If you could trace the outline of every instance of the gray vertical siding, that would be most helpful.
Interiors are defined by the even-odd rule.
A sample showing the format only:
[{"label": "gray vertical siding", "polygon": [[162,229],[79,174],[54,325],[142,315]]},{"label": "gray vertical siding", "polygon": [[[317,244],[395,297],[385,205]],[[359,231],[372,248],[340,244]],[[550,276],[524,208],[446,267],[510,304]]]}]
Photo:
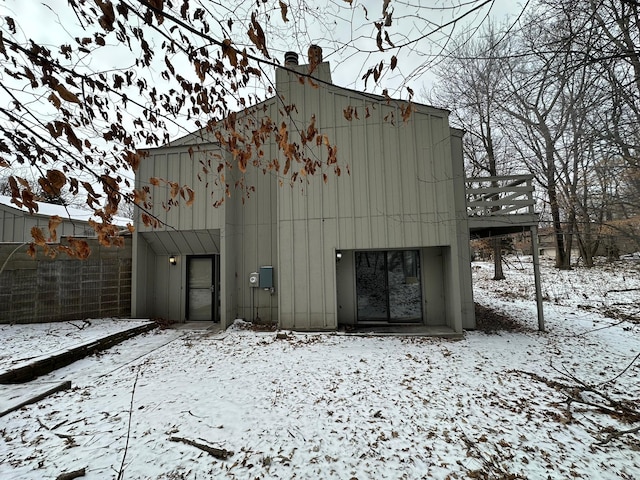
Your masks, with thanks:
[{"label": "gray vertical siding", "polygon": [[461,327],[467,329],[475,329],[475,306],[473,297],[471,263],[471,256],[469,244],[469,231],[465,188],[464,181],[465,176],[463,158],[463,146],[462,141],[463,131],[452,129],[451,142],[451,149],[454,160],[453,164],[455,203],[456,201],[457,223],[456,230],[458,250],[456,257],[457,262],[453,266],[458,273],[458,283],[457,287],[461,293],[460,303],[461,309]]},{"label": "gray vertical siding", "polygon": [[[15,208],[4,205],[0,205],[0,242],[23,242],[32,240],[31,229],[35,227],[41,228],[45,236],[48,240],[50,231],[48,229],[50,217],[48,216],[35,213],[33,215]],[[56,229],[58,240],[67,236],[77,236],[81,237],[94,235],[93,229],[85,221],[77,220],[61,217],[62,222]]]},{"label": "gray vertical siding", "polygon": [[[188,146],[167,147],[151,150],[148,156],[141,161],[139,169],[136,173],[136,188],[149,187],[153,205],[150,212],[165,224],[155,229],[137,223],[139,231],[164,230],[197,230],[220,229],[224,221],[224,208],[213,208],[213,202],[224,195],[224,188],[216,182],[218,176],[216,167],[218,160],[214,155],[223,155],[224,153],[216,144],[199,145],[190,156]],[[170,187],[162,182],[156,187],[149,181],[152,177],[176,182],[181,186],[189,186],[194,192],[195,202],[190,206],[186,206],[186,201],[178,195],[174,200],[179,202],[179,206],[170,206]],[[202,162],[206,163],[210,161],[212,165],[207,175],[202,169]]]},{"label": "gray vertical siding", "polygon": [[[227,282],[234,292],[233,305],[235,310],[233,318],[241,318],[247,320],[256,320],[258,316],[261,321],[267,323],[278,323],[278,296],[280,291],[277,279],[274,293],[257,288],[250,287],[249,282],[250,273],[259,271],[261,266],[274,266],[276,280],[278,273],[276,214],[276,206],[278,186],[277,176],[271,171],[264,172],[260,169],[250,166],[243,175],[237,168],[226,171],[230,185],[242,179],[247,186],[254,187],[256,191],[244,192],[232,188],[231,197],[225,201],[226,219],[228,229],[225,239],[234,256],[228,260]],[[276,158],[277,152],[276,146],[272,143],[263,146],[265,158]],[[260,111],[261,116],[276,116],[275,105],[266,105],[266,112]],[[248,118],[254,118],[252,112]],[[255,120],[260,121],[260,116]]]},{"label": "gray vertical siding", "polygon": [[[275,293],[250,289],[248,282],[249,274],[266,265],[277,266],[275,211],[277,180],[271,172],[264,173],[250,167],[244,175],[235,168],[224,168],[225,181],[229,184],[231,193],[218,208],[213,204],[224,195],[224,186],[217,171],[217,165],[221,158],[228,158],[228,154],[215,144],[208,143],[195,134],[169,147],[154,150],[144,159],[136,176],[136,187],[150,186],[153,204],[152,213],[167,224],[154,229],[141,224],[138,216],[136,237],[140,247],[134,250],[139,257],[136,269],[146,263],[154,273],[149,281],[136,271],[136,296],[147,301],[136,298],[134,310],[138,316],[143,313],[179,321],[186,319],[186,257],[190,254],[220,254],[221,294],[221,319],[226,327],[237,317],[253,320],[257,313],[264,322],[277,322],[277,284]],[[191,187],[196,194],[193,206],[186,206],[184,200],[180,198],[180,206],[165,207],[170,198],[168,185],[151,186],[149,181],[151,177],[166,179]],[[184,243],[180,232],[203,231],[219,237],[218,248],[203,249],[191,242]],[[157,237],[153,248],[144,238],[153,232],[167,232],[168,237]],[[244,192],[234,187],[242,176],[246,186],[255,187],[255,192]],[[167,256],[171,253],[178,254],[178,266],[169,267]],[[266,145],[266,157],[277,155],[275,145]],[[202,171],[203,162],[207,164],[209,174]],[[189,154],[189,148],[194,148],[193,156]]]},{"label": "gray vertical siding", "polygon": [[[251,167],[242,176],[236,168],[223,170],[233,193],[218,210],[211,207],[224,188],[215,184],[215,174],[203,174],[199,160],[207,161],[208,155],[228,155],[217,146],[192,135],[164,149],[155,150],[143,161],[136,178],[139,187],[152,176],[173,180],[191,186],[196,192],[195,206],[163,209],[161,204],[169,200],[166,186],[152,188],[154,202],[153,213],[178,230],[202,230],[219,233],[220,239],[223,324],[228,325],[235,317],[279,323],[280,327],[302,330],[336,329],[338,322],[351,323],[355,317],[355,294],[353,280],[342,275],[353,270],[351,251],[373,249],[420,249],[423,260],[423,283],[425,290],[425,322],[461,330],[472,301],[468,255],[466,215],[460,142],[451,135],[447,112],[418,104],[407,122],[402,120],[401,104],[323,84],[318,88],[300,83],[297,77],[279,69],[276,74],[277,91],[282,98],[261,104],[266,109],[239,113],[238,123],[252,116],[259,122],[263,116],[288,125],[290,138],[298,138],[297,132],[305,130],[313,115],[318,128],[337,147],[341,177],[334,174],[333,167],[290,185],[288,179]],[[148,288],[138,279],[137,285],[144,302],[163,294],[167,304],[160,302],[158,308],[171,313],[178,296],[184,297],[185,271],[167,271],[165,260],[153,257],[139,239],[139,265],[154,271],[156,285]],[[266,265],[275,266],[275,293],[249,288],[248,274]],[[273,139],[264,147],[266,158],[279,158],[281,166],[286,162]],[[248,198],[233,189],[233,183],[241,178],[256,189]],[[326,148],[312,143],[306,147],[308,156],[326,159]],[[339,269],[336,265],[335,252],[339,248],[347,253]],[[281,113],[282,105],[296,105],[291,116]],[[202,144],[192,158],[188,153],[189,144]],[[344,118],[347,107],[355,109],[352,120]],[[328,64],[322,64],[320,72],[328,71]],[[326,185],[322,179],[322,172],[329,176]],[[151,231],[139,225],[141,233]]]},{"label": "gray vertical siding", "polygon": [[[278,247],[280,259],[288,254],[293,261],[281,263],[280,322],[284,328],[311,329],[334,329],[337,325],[335,250],[391,249],[447,246],[457,254],[459,247],[456,229],[460,227],[454,195],[450,130],[447,112],[420,106],[405,123],[401,118],[400,106],[394,102],[387,104],[336,88],[303,86],[295,79],[289,81],[281,73],[277,90],[298,107],[290,126],[303,125],[315,114],[319,130],[328,135],[331,142],[338,146],[338,157],[343,173],[339,178],[328,172],[329,182],[325,185],[319,175],[296,187],[280,189],[278,193]],[[446,263],[446,294],[451,298],[446,311],[434,316],[459,330],[460,317],[455,308],[460,299],[453,286],[460,280],[454,268],[453,255],[448,255]],[[346,120],[344,112],[349,107],[357,109],[359,119]],[[312,147],[316,155],[325,157],[324,149]],[[350,167],[351,175],[346,174],[346,165]],[[436,309],[443,310],[435,301]],[[437,277],[442,281],[444,273]]]},{"label": "gray vertical siding", "polygon": [[[221,233],[224,229],[224,208],[213,208],[214,202],[223,195],[224,189],[218,181],[217,165],[224,153],[218,145],[201,141],[197,144],[187,145],[179,144],[149,151],[149,155],[142,160],[136,175],[136,188],[149,187],[152,206],[149,212],[160,220],[163,224],[155,228],[142,224],[141,211],[137,212],[133,254],[134,258],[132,315],[157,317],[175,321],[184,321],[186,317],[187,256],[198,254],[219,254],[221,250]],[[187,186],[194,191],[194,204],[186,206],[186,200],[179,195],[174,200],[178,205],[171,205],[170,187],[162,182],[158,185],[152,185],[151,177],[176,182],[182,187]],[[177,265],[173,266],[168,263],[168,255],[177,256]],[[208,167],[208,174],[203,170],[203,166]]]}]

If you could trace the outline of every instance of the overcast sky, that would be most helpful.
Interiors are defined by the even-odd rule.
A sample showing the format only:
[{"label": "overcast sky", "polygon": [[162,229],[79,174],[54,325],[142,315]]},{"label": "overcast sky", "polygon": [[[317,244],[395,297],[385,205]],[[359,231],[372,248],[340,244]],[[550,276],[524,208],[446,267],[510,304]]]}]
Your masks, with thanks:
[{"label": "overcast sky", "polygon": [[[287,25],[282,22],[278,11],[272,11],[269,48],[281,60],[285,50],[296,50],[304,63],[308,45],[314,43],[323,47],[325,59],[332,63],[334,83],[352,88],[364,88],[361,79],[368,68],[382,60],[388,61],[393,52],[381,54],[375,52],[375,30],[371,23],[381,18],[382,0],[354,0],[351,6],[345,1],[322,0],[308,3],[322,6],[298,19],[293,18]],[[457,24],[449,26],[398,52],[398,69],[395,78],[387,77],[388,86],[394,87],[408,80],[414,89],[424,83],[427,88],[433,80],[429,66],[438,64],[438,56],[449,35],[459,35],[475,29],[489,18],[498,23],[517,18],[523,7],[522,3],[511,0],[493,0],[467,16]],[[24,31],[25,37],[53,45],[68,42],[67,38],[83,34],[77,19],[63,0],[4,0],[0,6],[1,13],[12,15]],[[485,0],[423,0],[409,1],[391,0],[389,10],[393,10],[394,25],[390,29],[393,41],[417,38],[435,29],[435,25],[444,25],[482,4]],[[126,59],[126,54],[92,60],[101,64],[99,68],[119,68],[133,63],[133,58]],[[223,18],[247,16],[255,7],[255,2],[238,2],[243,6],[232,12],[220,12]],[[416,77],[409,76],[419,64],[425,66]],[[246,25],[234,29],[240,34],[246,33]],[[278,5],[275,0],[266,4]],[[411,6],[412,2],[421,6]]]}]

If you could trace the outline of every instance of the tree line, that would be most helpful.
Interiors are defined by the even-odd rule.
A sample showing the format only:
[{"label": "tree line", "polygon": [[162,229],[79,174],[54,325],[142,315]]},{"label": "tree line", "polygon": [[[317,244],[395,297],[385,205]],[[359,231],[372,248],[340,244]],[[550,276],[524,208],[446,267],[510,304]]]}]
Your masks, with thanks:
[{"label": "tree line", "polygon": [[452,110],[454,122],[467,131],[464,145],[468,177],[532,173],[541,192],[542,218],[552,228],[556,252],[556,268],[570,268],[575,247],[586,265],[592,265],[594,256],[605,248],[614,256],[617,246],[610,239],[624,237],[640,250],[640,164],[638,156],[640,141],[640,3],[632,0],[536,0],[517,19],[503,26],[487,22],[480,33],[457,37],[449,46],[446,57],[437,69],[438,83],[429,100]]}]

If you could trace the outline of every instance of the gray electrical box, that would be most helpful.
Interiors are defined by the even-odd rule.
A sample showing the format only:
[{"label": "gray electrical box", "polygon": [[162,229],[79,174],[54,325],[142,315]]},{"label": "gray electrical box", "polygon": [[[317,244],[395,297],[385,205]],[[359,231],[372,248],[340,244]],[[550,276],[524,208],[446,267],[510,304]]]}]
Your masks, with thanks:
[{"label": "gray electrical box", "polygon": [[270,289],[274,287],[273,276],[273,266],[261,266],[259,274],[259,288]]}]

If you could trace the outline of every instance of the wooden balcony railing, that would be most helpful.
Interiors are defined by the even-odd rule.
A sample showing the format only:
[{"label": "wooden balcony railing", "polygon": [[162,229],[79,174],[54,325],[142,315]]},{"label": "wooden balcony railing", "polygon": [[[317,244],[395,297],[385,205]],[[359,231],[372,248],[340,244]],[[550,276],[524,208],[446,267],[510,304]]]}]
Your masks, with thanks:
[{"label": "wooden balcony railing", "polygon": [[516,175],[512,176],[501,176],[470,178],[466,183],[467,207],[469,218],[492,217],[520,214],[531,215],[535,214],[534,208],[535,202],[533,195],[532,175]]}]

